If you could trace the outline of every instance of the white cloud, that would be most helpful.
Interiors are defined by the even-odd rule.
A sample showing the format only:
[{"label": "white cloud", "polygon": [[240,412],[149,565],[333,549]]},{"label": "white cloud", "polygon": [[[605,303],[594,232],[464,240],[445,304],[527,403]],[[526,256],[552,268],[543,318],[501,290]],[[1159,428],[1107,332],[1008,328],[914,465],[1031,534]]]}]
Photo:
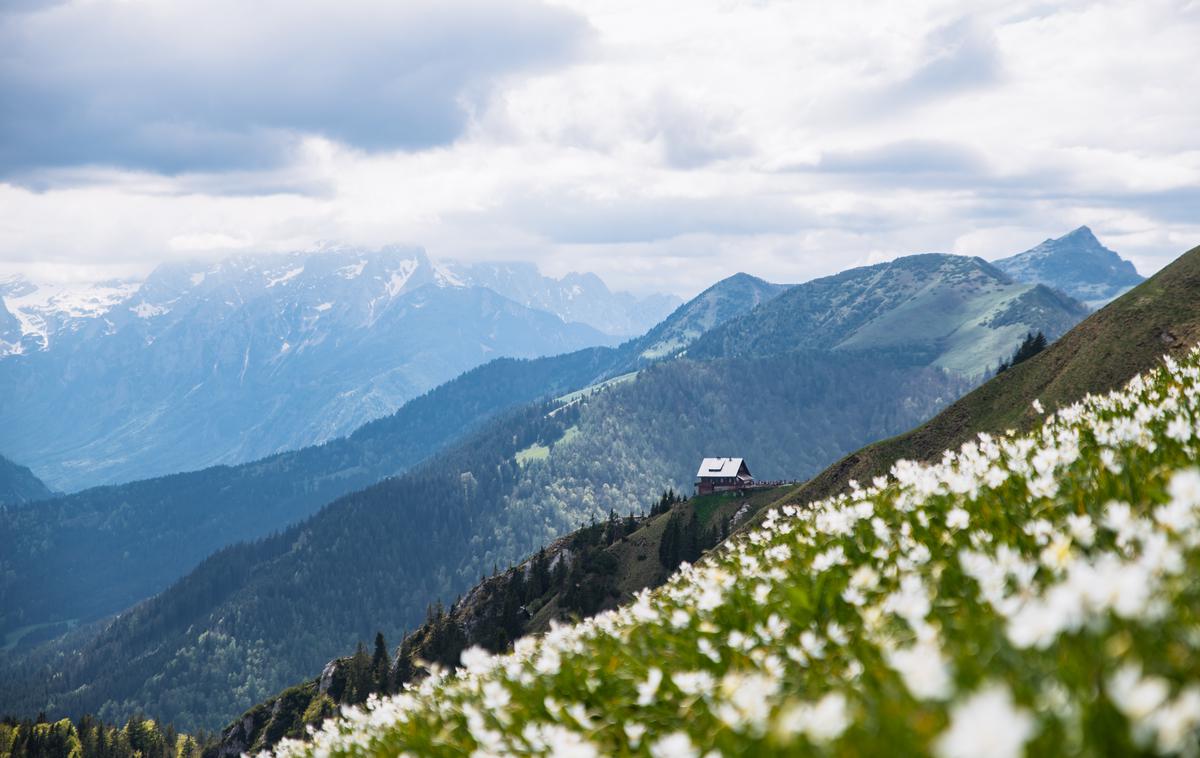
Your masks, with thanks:
[{"label": "white cloud", "polygon": [[[534,260],[550,273],[591,268],[615,286],[692,293],[736,269],[790,282],[897,255],[936,249],[999,258],[1085,223],[1148,274],[1200,240],[1200,99],[1200,73],[1191,64],[1200,10],[1171,2],[959,2],[802,4],[765,2],[642,0],[634,2],[565,2],[550,12],[522,2],[522,12],[580,36],[575,45],[527,57],[492,46],[507,68],[494,76],[466,68],[445,79],[446,91],[419,90],[404,103],[451,109],[456,119],[432,141],[380,143],[389,122],[327,113],[376,91],[382,79],[352,62],[339,67],[341,93],[323,94],[316,64],[254,76],[258,85],[212,122],[245,125],[249,114],[301,112],[295,119],[259,119],[287,132],[286,152],[267,165],[237,158],[170,171],[144,160],[102,169],[83,164],[36,170],[39,183],[0,185],[0,266],[98,266],[137,268],[177,255],[220,254],[230,247],[275,250],[332,242],[421,244],[441,258]],[[489,40],[477,24],[445,26],[421,47],[405,24],[372,23],[364,0],[327,32],[330,49],[353,58],[356,37],[405,51],[406,61],[472,55],[467,40]],[[243,58],[224,56],[214,42],[228,38],[229,30],[201,24],[210,33],[184,45],[188,66],[207,82],[237,77]],[[247,63],[252,72],[323,45],[319,25],[300,25],[294,39]],[[159,39],[142,47],[147,67],[175,43],[179,28],[152,27]],[[92,0],[20,17],[86,10],[90,18],[117,13],[111,0]],[[259,103],[251,96],[269,83],[287,86]],[[326,98],[307,111],[299,105],[311,90]],[[77,65],[85,67],[94,45],[84,45]],[[139,103],[152,111],[170,98]]]}]

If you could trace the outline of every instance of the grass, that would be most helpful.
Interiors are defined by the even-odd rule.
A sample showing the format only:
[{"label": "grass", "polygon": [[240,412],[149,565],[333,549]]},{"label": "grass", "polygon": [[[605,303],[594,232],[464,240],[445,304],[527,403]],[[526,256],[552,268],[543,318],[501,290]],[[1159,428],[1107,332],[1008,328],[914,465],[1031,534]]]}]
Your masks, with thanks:
[{"label": "grass", "polygon": [[535,443],[515,453],[515,460],[519,465],[524,466],[532,462],[541,461],[548,459],[551,448],[539,443]]},{"label": "grass", "polygon": [[587,396],[596,391],[630,381],[636,378],[638,372],[635,371],[620,375],[604,381],[564,395],[556,399],[556,402],[566,405],[577,401]]},{"label": "grass", "polygon": [[524,466],[532,462],[544,461],[548,458],[553,448],[563,444],[568,444],[578,436],[580,432],[578,426],[571,426],[565,430],[560,438],[549,445],[545,445],[539,442],[531,445],[515,453],[514,458],[519,465]]}]

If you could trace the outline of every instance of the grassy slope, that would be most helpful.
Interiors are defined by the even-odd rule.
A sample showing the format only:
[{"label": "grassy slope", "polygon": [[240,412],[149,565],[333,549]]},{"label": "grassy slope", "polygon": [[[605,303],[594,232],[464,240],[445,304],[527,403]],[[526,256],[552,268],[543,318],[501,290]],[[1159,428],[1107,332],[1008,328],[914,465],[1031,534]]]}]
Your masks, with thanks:
[{"label": "grassy slope", "polygon": [[[313,679],[285,690],[274,697],[253,707],[222,732],[221,756],[235,756],[244,751],[254,752],[271,747],[284,736],[300,737],[306,724],[316,724],[327,714],[316,701],[322,695],[320,679]],[[637,529],[604,550],[617,559],[616,586],[621,596],[603,607],[608,608],[626,604],[639,590],[660,585],[668,576],[658,557],[659,543],[672,512],[642,518]],[[741,520],[746,521],[787,494],[790,486],[752,492],[749,496],[721,495],[700,497],[675,505],[676,509],[698,508],[703,528],[712,525],[716,519],[731,517],[745,506]],[[474,628],[477,619],[488,615],[501,600],[494,587],[497,577],[483,580],[448,611],[453,622],[465,629]],[[544,598],[524,626],[524,634],[539,634],[547,631],[551,622],[569,620],[559,609],[559,594],[556,590]],[[586,528],[557,540],[546,549],[552,555],[567,549]],[[348,659],[339,659],[326,683],[343,675]],[[428,623],[410,634],[411,639],[428,640]],[[419,645],[413,652],[414,664],[426,651]],[[468,636],[464,644],[478,644]]]},{"label": "grassy slope", "polygon": [[843,490],[851,480],[865,482],[888,471],[896,459],[928,460],[980,433],[1028,429],[1038,420],[1030,404],[1038,398],[1048,410],[1074,401],[1090,392],[1105,392],[1122,385],[1136,374],[1155,365],[1164,353],[1178,354],[1200,341],[1200,246],[1189,251],[1142,284],[1077,325],[1044,352],[985,383],[924,424],[907,433],[868,446],[842,459],[796,490],[789,499],[797,503],[816,500]]}]

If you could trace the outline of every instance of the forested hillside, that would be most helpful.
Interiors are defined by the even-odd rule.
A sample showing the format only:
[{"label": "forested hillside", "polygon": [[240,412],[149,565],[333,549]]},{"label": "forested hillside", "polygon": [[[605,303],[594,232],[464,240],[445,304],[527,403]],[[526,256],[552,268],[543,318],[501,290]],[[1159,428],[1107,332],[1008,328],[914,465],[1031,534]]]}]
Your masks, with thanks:
[{"label": "forested hillside", "polygon": [[[758,476],[807,477],[840,455],[876,438],[901,431],[931,415],[963,391],[962,381],[933,368],[899,365],[895,355],[851,354],[794,354],[772,359],[720,361],[710,365],[681,360],[646,371],[636,379],[565,406],[531,406],[488,423],[467,442],[412,472],[337,501],[311,519],[268,539],[224,549],[166,592],[118,618],[97,635],[89,629],[9,663],[0,696],[1,711],[95,712],[107,719],[140,708],[187,727],[217,725],[381,629],[392,640],[421,621],[428,603],[439,597],[449,601],[485,574],[531,553],[591,517],[639,508],[668,484],[688,485],[700,455],[734,452],[762,462]],[[32,681],[50,683],[51,692],[25,685]]]},{"label": "forested hillside", "polygon": [[24,507],[10,507],[0,525],[0,539],[7,547],[0,555],[0,634],[47,622],[86,621],[123,608],[162,589],[220,547],[236,542],[256,539],[303,518],[336,497],[412,467],[503,409],[585,385],[609,366],[611,350],[593,349],[558,357],[532,360],[501,359],[479,367],[409,403],[391,417],[367,424],[350,437],[234,467],[219,467],[111,487],[97,488]]},{"label": "forested hillside", "polygon": [[215,752],[217,747],[209,734],[180,734],[172,727],[141,716],[133,717],[120,726],[106,724],[86,715],[75,721],[64,719],[54,722],[38,719],[0,720],[0,758],[202,758]]},{"label": "forested hillside", "polygon": [[41,480],[37,478],[29,468],[18,464],[0,455],[0,506],[15,504],[44,499],[52,496],[52,492]]}]

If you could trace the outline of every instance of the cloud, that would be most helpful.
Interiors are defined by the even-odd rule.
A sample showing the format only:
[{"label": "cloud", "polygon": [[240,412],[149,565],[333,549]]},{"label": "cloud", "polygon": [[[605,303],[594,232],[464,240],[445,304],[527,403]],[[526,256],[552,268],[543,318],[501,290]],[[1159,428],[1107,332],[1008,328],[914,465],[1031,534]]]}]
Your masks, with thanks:
[{"label": "cloud", "polygon": [[1002,74],[1002,61],[991,30],[969,15],[930,32],[925,41],[924,61],[921,66],[894,88],[893,96],[896,100],[917,99],[933,96],[942,96],[998,83]]},{"label": "cloud", "polygon": [[751,199],[734,196],[690,198],[686,197],[619,197],[597,198],[532,194],[514,199],[490,213],[508,219],[554,243],[569,244],[614,244],[662,241],[689,234],[746,235],[792,232],[805,228],[829,223],[829,219],[818,217],[788,198]]},{"label": "cloud", "polygon": [[348,0],[334,4],[302,0],[174,0],[170,3],[106,0],[51,6],[25,0],[28,12],[0,17],[0,172],[11,179],[48,167],[91,165],[114,166],[165,173],[267,169],[291,159],[304,136],[319,135],[367,151],[426,148],[450,143],[462,135],[473,109],[484,106],[492,85],[504,77],[569,61],[588,37],[588,25],[574,13],[525,0],[500,5],[482,0],[452,0],[397,3],[380,0]]},{"label": "cloud", "polygon": [[899,141],[857,150],[835,150],[823,154],[814,169],[825,172],[840,173],[888,175],[891,181],[895,181],[895,175],[967,175],[976,178],[986,173],[986,163],[978,152],[964,145],[955,142],[924,139],[912,139]]},{"label": "cloud", "polygon": [[1147,274],[1200,240],[1200,159],[1195,126],[1200,116],[1200,69],[1193,65],[1200,11],[1170,1],[1013,0],[807,3],[694,0],[682,14],[677,0],[555,0],[401,2],[132,0],[23,1],[0,14],[0,270],[94,272],[109,265],[144,270],[174,257],[295,249],[328,242],[375,247],[391,243],[425,246],[434,258],[535,261],[546,271],[597,270],[611,286],[692,293],[735,269],[790,282],[921,250],[1006,256],[1085,223]]}]

